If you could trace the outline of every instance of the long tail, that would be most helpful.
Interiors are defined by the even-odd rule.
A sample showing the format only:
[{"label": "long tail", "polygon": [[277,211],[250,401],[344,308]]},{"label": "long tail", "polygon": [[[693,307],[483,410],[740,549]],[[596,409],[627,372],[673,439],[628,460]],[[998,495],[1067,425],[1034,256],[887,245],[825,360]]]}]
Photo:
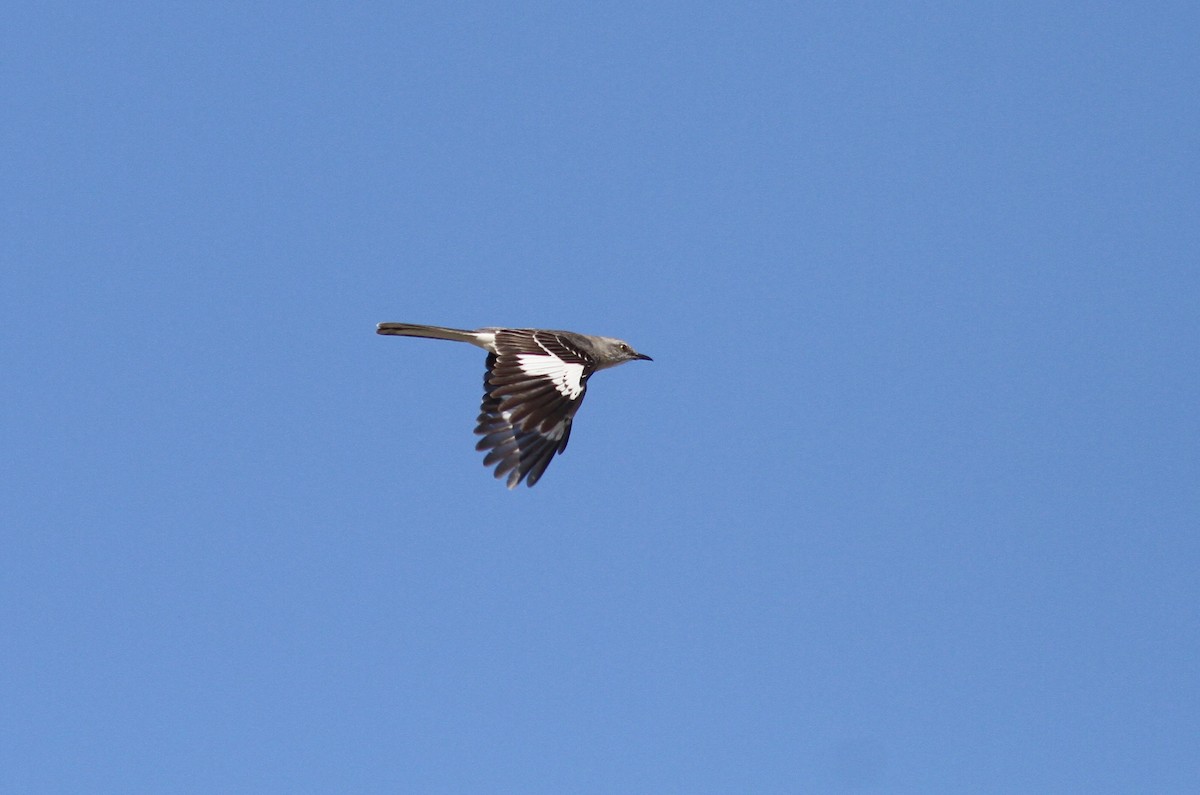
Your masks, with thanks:
[{"label": "long tail", "polygon": [[378,323],[377,333],[383,335],[395,335],[439,339],[466,342],[482,347],[479,332],[434,326],[393,322]]}]

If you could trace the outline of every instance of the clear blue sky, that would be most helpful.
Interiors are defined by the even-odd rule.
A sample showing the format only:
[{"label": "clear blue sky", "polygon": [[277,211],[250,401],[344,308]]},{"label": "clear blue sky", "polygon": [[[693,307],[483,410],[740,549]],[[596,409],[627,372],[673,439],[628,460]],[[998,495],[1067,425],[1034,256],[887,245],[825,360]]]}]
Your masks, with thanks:
[{"label": "clear blue sky", "polygon": [[[7,792],[594,792],[1181,793],[1200,792],[1200,13],[1194,3],[941,3],[367,4],[17,3],[0,28],[1,309],[0,790]],[[553,327],[623,337],[656,359],[596,375],[567,451],[534,489],[504,490],[473,449],[484,355],[465,345],[375,336],[377,321]]]}]

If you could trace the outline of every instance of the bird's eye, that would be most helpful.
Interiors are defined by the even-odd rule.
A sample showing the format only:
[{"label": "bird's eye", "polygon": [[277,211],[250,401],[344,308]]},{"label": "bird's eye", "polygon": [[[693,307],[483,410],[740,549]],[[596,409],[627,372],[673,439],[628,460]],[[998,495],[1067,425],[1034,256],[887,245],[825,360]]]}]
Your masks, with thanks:
[{"label": "bird's eye", "polygon": [[620,348],[623,352],[629,352],[630,348],[628,344],[621,343]]}]

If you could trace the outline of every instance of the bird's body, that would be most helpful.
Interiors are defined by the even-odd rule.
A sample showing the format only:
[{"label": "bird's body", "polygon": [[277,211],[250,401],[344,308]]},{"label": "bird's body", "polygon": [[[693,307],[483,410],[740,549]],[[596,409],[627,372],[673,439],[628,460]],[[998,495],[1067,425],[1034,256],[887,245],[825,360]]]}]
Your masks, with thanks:
[{"label": "bird's body", "polygon": [[482,437],[476,449],[486,452],[484,466],[496,465],[495,477],[506,477],[510,490],[523,480],[531,487],[538,481],[554,456],[566,450],[573,419],[585,394],[588,379],[595,371],[637,359],[650,360],[619,339],[554,330],[486,327],[474,331],[404,323],[380,323],[377,328],[378,334],[408,336],[467,342],[488,351],[483,400],[475,432]]}]

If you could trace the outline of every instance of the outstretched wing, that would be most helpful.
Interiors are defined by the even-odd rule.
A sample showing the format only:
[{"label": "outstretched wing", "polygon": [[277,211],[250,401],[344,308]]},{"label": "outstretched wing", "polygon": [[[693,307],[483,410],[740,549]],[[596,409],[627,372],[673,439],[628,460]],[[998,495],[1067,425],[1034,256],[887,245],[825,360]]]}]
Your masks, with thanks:
[{"label": "outstretched wing", "polygon": [[507,477],[507,487],[512,489],[523,480],[531,487],[538,481],[554,456],[566,450],[573,418],[586,392],[586,383],[594,368],[589,358],[554,333],[540,330],[519,329],[497,331],[495,341],[496,352],[489,354],[484,382],[484,395],[475,433],[484,437],[477,443],[477,450],[486,451],[484,466],[495,466],[495,477]]}]

